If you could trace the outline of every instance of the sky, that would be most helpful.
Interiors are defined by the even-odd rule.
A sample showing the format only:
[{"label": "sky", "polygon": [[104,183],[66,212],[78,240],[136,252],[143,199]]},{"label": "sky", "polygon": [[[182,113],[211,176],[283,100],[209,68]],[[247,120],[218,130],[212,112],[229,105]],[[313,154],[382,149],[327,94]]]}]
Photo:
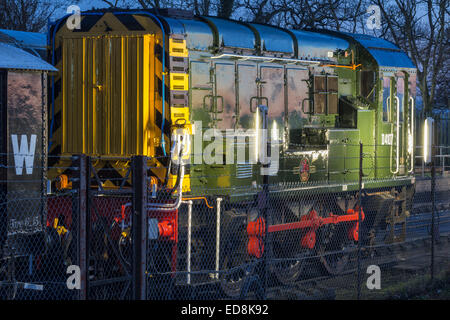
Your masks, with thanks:
[{"label": "sky", "polygon": [[[81,11],[91,10],[93,8],[104,8],[109,6],[104,2],[100,0],[82,0],[77,2],[79,3],[75,3],[78,1],[73,1],[67,0],[67,4],[64,9],[59,10],[52,15],[52,20],[55,20],[60,18],[66,14],[67,9],[70,5],[74,4],[80,7]],[[232,17],[236,15],[238,16],[243,13],[241,13],[238,9],[238,11],[234,13]],[[137,8],[139,7],[136,0],[136,4],[133,8]],[[109,1],[114,2],[114,0]],[[184,8],[179,8],[182,9]]]},{"label": "sky", "polygon": [[82,0],[77,3],[75,2],[77,1],[72,1],[68,0],[66,8],[57,11],[53,14],[52,19],[57,19],[65,15],[68,7],[73,4],[74,4],[80,7],[81,11],[84,11],[92,9],[93,7],[98,8],[102,8],[107,7],[106,3],[103,2],[99,0]]}]

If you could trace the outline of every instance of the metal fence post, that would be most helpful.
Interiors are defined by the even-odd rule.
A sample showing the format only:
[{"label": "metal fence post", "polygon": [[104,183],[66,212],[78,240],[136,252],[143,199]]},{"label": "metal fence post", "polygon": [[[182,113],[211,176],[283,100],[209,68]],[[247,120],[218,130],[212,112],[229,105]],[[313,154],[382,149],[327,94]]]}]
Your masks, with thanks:
[{"label": "metal fence post", "polygon": [[76,260],[80,269],[80,288],[78,298],[81,300],[86,300],[87,298],[88,257],[87,238],[87,218],[88,214],[87,209],[87,196],[88,188],[86,180],[87,174],[87,157],[83,154],[72,156],[72,162],[75,174],[72,180],[73,184],[72,188],[76,193],[73,206],[74,209],[72,213],[72,223],[74,227],[73,235],[76,237]]},{"label": "metal fence post", "polygon": [[147,248],[147,213],[146,209],[147,199],[147,158],[143,156],[136,156],[132,158],[132,182],[133,186],[132,231],[133,246],[132,273],[132,280],[133,300],[146,300],[146,270]]},{"label": "metal fence post", "polygon": [[357,256],[357,299],[360,300],[361,296],[361,251],[362,233],[363,235],[362,228],[361,214],[362,192],[363,167],[363,145],[360,140],[359,169],[359,181],[358,204],[358,233]]},{"label": "metal fence post", "polygon": [[221,203],[223,199],[219,197],[216,200],[216,243],[215,272],[216,270],[215,279],[219,279],[220,259],[220,231],[221,223],[220,225],[221,217]]},{"label": "metal fence post", "polygon": [[434,279],[434,257],[435,235],[435,159],[433,156],[431,164],[431,193],[432,207],[431,228],[431,281],[435,280]]},{"label": "metal fence post", "polygon": [[[263,159],[262,167],[263,171],[263,190],[261,191],[262,199],[260,206],[261,208],[261,215],[265,221],[264,226],[264,238],[263,242],[264,244],[267,240],[271,241],[271,238],[268,234],[268,223],[273,219],[269,219],[268,214],[271,214],[269,207],[269,171],[270,164],[266,160],[268,159]],[[266,149],[266,157],[271,157],[271,143],[267,136],[268,124],[268,110],[267,106],[259,106],[262,116],[262,127],[265,133],[262,143],[262,147]],[[263,285],[262,294],[262,299],[267,299],[268,275],[269,271],[268,264],[268,252],[272,251],[265,249],[263,255],[262,267],[263,277],[262,281]],[[267,249],[272,244],[267,243],[266,245]]]},{"label": "metal fence post", "polygon": [[[269,194],[268,174],[263,177],[263,196],[264,200],[263,217],[266,222],[264,225],[264,238],[265,236],[264,243],[268,238],[270,242],[272,240],[268,235],[268,221],[270,221],[268,218],[268,214],[271,214],[268,209],[269,199],[268,200]],[[268,276],[268,272],[270,272],[268,266],[268,260],[267,253],[272,251],[265,249],[263,255],[263,300],[267,299]],[[267,246],[268,248],[270,244],[268,242]]]},{"label": "metal fence post", "polygon": [[85,231],[85,235],[86,233],[85,240],[86,238],[85,247],[85,259],[86,263],[85,267],[86,269],[85,291],[86,299],[89,299],[89,292],[90,288],[89,277],[89,264],[90,244],[89,240],[91,233],[91,197],[90,188],[91,184],[92,162],[91,157],[86,156],[85,165],[86,163],[86,172],[84,176],[85,177],[86,191],[85,195],[86,197],[86,205],[85,226],[86,224]]},{"label": "metal fence post", "polygon": [[192,239],[192,208],[193,202],[190,200],[185,202],[188,206],[187,237],[187,262],[186,260],[187,268],[186,282],[189,286],[191,283],[191,259]]},{"label": "metal fence post", "polygon": [[422,177],[426,176],[425,175],[425,162],[423,156],[422,157]]}]

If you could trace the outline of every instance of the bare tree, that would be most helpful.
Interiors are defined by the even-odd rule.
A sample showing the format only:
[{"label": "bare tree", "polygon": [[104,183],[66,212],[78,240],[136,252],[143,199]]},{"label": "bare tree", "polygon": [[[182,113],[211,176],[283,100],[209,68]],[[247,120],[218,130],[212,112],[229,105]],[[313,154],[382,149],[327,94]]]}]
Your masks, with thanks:
[{"label": "bare tree", "polygon": [[[192,10],[197,15],[215,15],[226,18],[232,17],[246,21],[270,24],[293,29],[312,28],[320,28],[357,33],[366,33],[370,32],[392,41],[407,53],[418,68],[418,85],[426,112],[430,112],[434,103],[448,105],[450,48],[449,43],[449,0],[314,0],[127,0],[101,0],[113,8],[121,2],[145,8],[159,8],[168,7]],[[374,3],[380,7],[382,18],[382,29],[374,32],[366,29],[367,8]]]},{"label": "bare tree", "polygon": [[242,0],[242,5],[249,13],[244,20],[255,22],[273,24],[284,27],[296,29],[307,28],[324,28],[349,31],[355,30],[359,22],[359,18],[365,14],[365,8],[364,3],[369,0],[352,0],[348,1],[340,0]]},{"label": "bare tree", "polygon": [[164,0],[138,0],[138,3],[145,9],[150,8],[154,8],[159,9],[166,6]]},{"label": "bare tree", "polygon": [[119,0],[112,1],[104,0],[100,0],[109,6],[111,8],[117,8],[121,1]]},{"label": "bare tree", "polygon": [[288,8],[283,1],[275,0],[242,0],[242,7],[246,9],[249,14],[245,20],[254,22],[259,23],[263,23],[267,24],[274,23],[274,20],[276,20],[276,17],[280,18],[281,13],[286,12]]},{"label": "bare tree", "polygon": [[352,0],[348,1],[340,0],[295,0],[290,6],[287,0],[285,5],[290,7],[288,17],[290,21],[287,24],[296,29],[305,28],[323,28],[335,30],[351,31],[356,29],[356,22],[358,18],[365,14],[364,0]]},{"label": "bare tree", "polygon": [[24,31],[38,32],[43,30],[47,23],[48,18],[58,9],[62,7],[63,5],[62,1],[23,0],[0,0],[0,28]]},{"label": "bare tree", "polygon": [[227,18],[231,18],[230,17],[233,12],[235,1],[233,0],[219,0],[218,7],[217,17]]},{"label": "bare tree", "polygon": [[435,93],[434,98],[434,106],[438,108],[443,108],[450,109],[450,45],[449,41],[450,37],[450,27],[447,26],[445,31],[447,35],[446,36],[447,41],[445,50],[444,51],[444,57],[442,67],[438,70],[437,77],[437,81]]},{"label": "bare tree", "polygon": [[[222,7],[222,15],[228,17],[227,14],[231,14],[234,9],[232,4],[230,8],[227,3],[230,1],[224,0],[156,0],[100,0],[110,8],[129,7],[147,9],[178,8],[176,9],[192,10],[197,15],[210,15],[214,9],[216,13],[218,7]],[[234,0],[231,1],[233,4]]]},{"label": "bare tree", "polygon": [[213,2],[210,0],[193,0],[193,8],[194,14],[199,15],[209,15],[211,10],[212,10],[212,6]]},{"label": "bare tree", "polygon": [[418,85],[422,99],[425,112],[430,113],[435,102],[436,94],[436,90],[443,81],[439,77],[443,70],[444,64],[448,67],[449,57],[445,54],[450,50],[449,41],[449,32],[448,28],[449,20],[449,0],[394,0],[387,3],[381,0],[377,0],[377,3],[380,7],[383,20],[382,27],[382,36],[391,40],[398,46],[406,51],[418,69]]}]

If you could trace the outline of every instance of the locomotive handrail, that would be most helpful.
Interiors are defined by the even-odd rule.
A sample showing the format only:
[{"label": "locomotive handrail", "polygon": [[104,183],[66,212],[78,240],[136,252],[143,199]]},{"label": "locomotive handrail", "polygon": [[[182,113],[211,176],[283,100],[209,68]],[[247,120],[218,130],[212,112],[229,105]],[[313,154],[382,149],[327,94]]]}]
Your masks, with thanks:
[{"label": "locomotive handrail", "polygon": [[178,195],[177,199],[174,204],[160,203],[159,204],[149,203],[147,204],[147,208],[148,210],[167,211],[172,211],[177,210],[180,206],[182,202],[182,188],[184,173],[184,166],[185,165],[181,164],[180,173],[180,179],[178,189]]},{"label": "locomotive handrail", "polygon": [[[304,114],[308,114],[309,115],[313,114],[313,110],[310,109],[312,109],[311,106],[313,107],[313,100],[309,98],[304,98],[302,101],[301,106],[302,104],[302,111]],[[309,108],[309,110],[307,113],[304,109],[304,104],[305,100],[309,100],[311,104]]]},{"label": "locomotive handrail", "polygon": [[388,122],[391,122],[391,110],[390,97],[389,95],[386,99],[386,104],[388,108],[388,113],[387,111],[388,117]]},{"label": "locomotive handrail", "polygon": [[[262,124],[261,128],[262,130],[261,135],[261,139],[258,139],[256,144],[257,150],[257,160],[259,164],[266,166],[270,165],[270,159],[266,159],[270,156],[270,149],[268,148],[270,143],[268,140],[267,132],[268,126],[268,106],[264,105],[258,105],[256,110],[258,110],[256,123],[260,122],[259,121],[259,113],[261,113],[261,124]],[[258,127],[256,133],[258,138]],[[261,172],[263,172],[264,168],[261,168]],[[258,146],[259,142],[262,145]],[[261,175],[267,175],[266,173]],[[266,150],[265,152],[262,150]]]},{"label": "locomotive handrail", "polygon": [[252,113],[256,113],[257,107],[254,109],[252,108],[252,104],[254,100],[257,100],[258,103],[263,100],[264,101],[267,103],[265,105],[268,109],[269,105],[268,101],[269,102],[267,97],[263,97],[253,96],[250,100],[250,110]]},{"label": "locomotive handrail", "polygon": [[212,59],[229,58],[236,58],[240,60],[261,60],[269,62],[279,61],[289,63],[297,63],[311,65],[309,64],[319,65],[324,62],[318,61],[308,60],[294,59],[290,58],[268,57],[258,56],[246,55],[228,54],[224,53],[226,54],[221,54],[217,56],[213,56],[209,57]]},{"label": "locomotive handrail", "polygon": [[326,64],[324,65],[319,65],[322,67],[329,67],[344,68],[352,70],[356,70],[357,68],[362,66],[362,64],[355,65],[355,64],[350,65],[346,65],[330,64]]},{"label": "locomotive handrail", "polygon": [[[215,108],[215,113],[223,113],[224,109],[224,100],[223,96],[219,95],[215,95],[217,96],[214,96]],[[217,107],[217,100],[220,99],[221,101],[221,107],[223,107],[219,110]]]},{"label": "locomotive handrail", "polygon": [[412,144],[411,145],[411,156],[410,154],[411,160],[411,166],[409,172],[409,173],[413,172],[414,168],[414,138],[412,134],[413,134],[414,130],[414,114],[415,102],[413,97],[411,96],[410,95],[409,99],[411,103],[411,108],[410,106],[411,114],[411,122],[409,135],[411,135],[411,142],[408,136],[408,143]]},{"label": "locomotive handrail", "polygon": [[395,98],[397,102],[396,112],[397,116],[396,129],[396,170],[394,173],[395,174],[399,172],[399,162],[400,142],[400,132],[399,134],[400,128],[400,100],[397,95]]},{"label": "locomotive handrail", "polygon": [[[171,159],[174,159],[176,154],[180,160],[179,167],[179,171],[174,189],[177,188],[178,196],[174,204],[160,203],[147,203],[147,210],[170,211],[177,210],[180,206],[182,202],[183,196],[183,182],[185,171],[184,162],[182,157],[185,153],[186,143],[190,143],[188,142],[184,141],[188,139],[183,139],[184,136],[179,134],[174,133],[172,137],[173,139],[173,144],[171,150]],[[175,150],[179,147],[179,150]]]},{"label": "locomotive handrail", "polygon": [[[391,150],[390,155],[390,172],[393,174],[397,174],[399,171],[399,140],[400,136],[399,136],[400,116],[400,109],[399,111],[400,105],[400,101],[398,97],[394,96],[397,102],[396,115],[397,115],[396,128],[395,135],[396,133],[396,170],[392,172],[392,150],[393,152],[392,143],[390,150]],[[391,112],[390,97],[387,97],[386,102],[389,107],[389,111],[388,113],[390,116]]]},{"label": "locomotive handrail", "polygon": [[[217,95],[205,95],[203,98],[203,109],[211,113],[223,113],[224,109],[224,100],[223,96]],[[212,104],[209,109],[206,104],[206,98],[211,98],[212,102]],[[218,111],[217,104],[217,100],[220,99],[221,101],[221,107],[223,107],[219,110]]]},{"label": "locomotive handrail", "polygon": [[212,100],[214,96],[210,94],[209,95],[205,95],[203,98],[203,109],[209,112],[213,112],[212,109],[213,109],[211,105],[208,109],[206,105],[206,100],[207,98],[211,98],[211,100]]}]

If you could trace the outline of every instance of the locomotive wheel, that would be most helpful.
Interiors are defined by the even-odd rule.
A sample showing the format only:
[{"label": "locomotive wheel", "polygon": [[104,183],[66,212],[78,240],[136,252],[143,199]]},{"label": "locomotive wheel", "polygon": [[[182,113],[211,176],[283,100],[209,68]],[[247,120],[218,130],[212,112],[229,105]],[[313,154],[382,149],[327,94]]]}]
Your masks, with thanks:
[{"label": "locomotive wheel", "polygon": [[[297,280],[301,275],[307,262],[307,258],[312,250],[303,248],[301,245],[301,241],[303,234],[301,230],[291,230],[287,231],[276,232],[270,235],[271,252],[271,256],[274,260],[270,263],[271,269],[276,279],[280,283],[286,285],[291,284]],[[286,208],[282,208],[282,210],[271,210],[271,214],[267,217],[273,222],[270,224],[280,224],[298,221],[298,218],[293,214],[289,212]]]},{"label": "locomotive wheel", "polygon": [[[291,245],[294,239],[300,241],[300,236],[292,235],[292,231],[290,235],[285,235],[277,236],[278,240],[274,241],[272,250],[274,259],[285,259],[285,261],[275,261],[271,263],[271,270],[274,274],[278,282],[285,285],[291,284],[297,280],[303,272],[305,267],[307,258],[310,254],[310,250],[301,248],[297,248],[297,244]],[[283,240],[279,239],[283,237]]]},{"label": "locomotive wheel", "polygon": [[320,257],[320,261],[327,272],[332,275],[338,275],[342,273],[348,264],[350,260],[350,255],[352,251],[353,244],[346,241],[338,240],[331,247],[325,244],[320,244],[317,252]]},{"label": "locomotive wheel", "polygon": [[246,214],[240,213],[234,210],[224,212],[223,217],[221,231],[221,272],[219,276],[221,288],[225,295],[232,297],[236,297],[240,295],[244,281],[247,276],[245,265],[249,257],[247,251],[247,245],[246,226],[247,218]]},{"label": "locomotive wheel", "polygon": [[[343,272],[350,261],[352,250],[355,246],[354,242],[348,239],[347,231],[348,225],[344,223],[336,225],[331,224],[321,227],[319,233],[319,240],[317,246],[317,254],[326,272],[332,275],[338,275]],[[324,217],[328,216],[329,212],[339,212],[337,208],[331,209],[326,207],[319,211],[321,216]]]}]

